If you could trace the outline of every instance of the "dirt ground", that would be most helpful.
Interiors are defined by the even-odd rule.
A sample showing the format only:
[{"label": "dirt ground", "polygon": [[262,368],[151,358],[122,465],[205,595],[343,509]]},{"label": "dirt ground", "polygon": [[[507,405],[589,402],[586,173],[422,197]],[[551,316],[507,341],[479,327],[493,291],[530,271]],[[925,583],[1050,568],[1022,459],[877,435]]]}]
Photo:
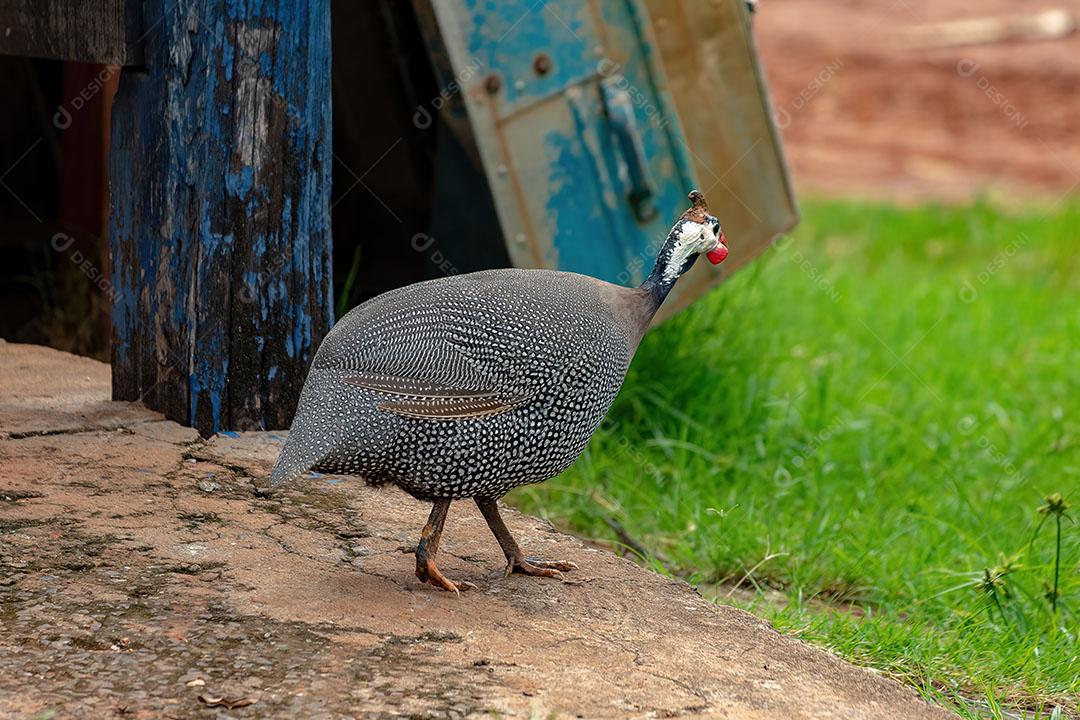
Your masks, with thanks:
[{"label": "dirt ground", "polygon": [[200,440],[197,435],[138,406],[110,402],[108,366],[51,349],[0,343],[0,718],[538,717],[945,718],[946,713],[919,700],[909,688],[781,635],[745,612],[708,603],[689,587],[562,534],[536,519],[508,510],[508,523],[524,546],[539,555],[574,560],[581,567],[562,581],[502,575],[502,555],[475,508],[460,502],[453,507],[439,562],[449,577],[473,582],[478,588],[456,596],[422,585],[412,576],[412,549],[428,508],[395,490],[375,490],[345,478],[322,477],[270,494],[264,482],[283,437],[267,432]]},{"label": "dirt ground", "polygon": [[974,17],[1029,17],[1046,8],[1068,9],[1080,20],[1080,0],[985,0],[975,3],[952,0],[760,0],[754,32],[766,69],[775,108],[798,191],[817,194],[909,200],[933,199],[964,200],[984,193],[994,199],[1038,198],[1051,201],[1080,188],[1080,32],[1058,40],[1018,41],[939,48],[906,48],[903,35],[916,25]]}]

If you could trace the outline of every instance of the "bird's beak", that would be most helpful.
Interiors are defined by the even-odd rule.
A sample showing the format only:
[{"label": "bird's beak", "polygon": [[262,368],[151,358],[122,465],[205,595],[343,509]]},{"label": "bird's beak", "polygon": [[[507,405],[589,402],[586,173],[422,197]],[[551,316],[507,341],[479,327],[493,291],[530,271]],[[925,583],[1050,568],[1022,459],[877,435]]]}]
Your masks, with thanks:
[{"label": "bird's beak", "polygon": [[712,264],[717,265],[724,261],[728,255],[728,249],[726,243],[726,238],[722,232],[718,238],[715,247],[707,252],[707,258]]}]

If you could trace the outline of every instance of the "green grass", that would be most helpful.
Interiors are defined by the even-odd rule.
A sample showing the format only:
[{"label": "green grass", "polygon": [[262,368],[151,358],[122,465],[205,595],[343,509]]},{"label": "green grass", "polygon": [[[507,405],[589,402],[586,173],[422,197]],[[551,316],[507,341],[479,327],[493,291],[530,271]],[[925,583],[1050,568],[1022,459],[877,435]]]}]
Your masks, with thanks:
[{"label": "green grass", "polygon": [[1080,528],[1063,518],[1057,609],[1047,597],[1055,580],[1056,516],[1037,511],[1051,492],[1080,501],[1080,204],[1013,214],[980,204],[964,208],[908,208],[816,201],[805,206],[801,229],[686,312],[646,336],[613,411],[575,467],[550,483],[517,491],[511,501],[591,538],[640,544],[657,566],[772,621],[779,629],[894,675],[964,715],[988,717],[1020,708],[1049,717],[1056,705],[1075,716],[1080,685]]}]

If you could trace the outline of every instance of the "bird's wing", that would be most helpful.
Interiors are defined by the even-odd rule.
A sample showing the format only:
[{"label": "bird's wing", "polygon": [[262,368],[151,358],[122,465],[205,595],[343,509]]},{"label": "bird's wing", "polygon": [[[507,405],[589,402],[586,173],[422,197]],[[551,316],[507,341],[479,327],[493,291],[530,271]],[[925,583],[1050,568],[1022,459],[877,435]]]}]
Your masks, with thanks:
[{"label": "bird's wing", "polygon": [[431,380],[361,372],[344,378],[343,382],[352,386],[394,396],[419,397],[435,400],[476,400],[494,397],[494,392],[464,389],[436,383],[429,381]]},{"label": "bird's wing", "polygon": [[405,416],[441,419],[482,417],[501,413],[606,372],[623,374],[630,355],[626,338],[606,315],[591,279],[569,274],[540,271],[501,270],[484,272],[407,286],[370,300],[344,316],[321,344],[313,367],[343,370],[348,386],[373,394],[380,410]]},{"label": "bird's wing", "polygon": [[481,286],[463,280],[441,284],[422,283],[387,293],[361,305],[342,318],[321,345],[314,366],[349,370],[348,376],[363,377],[364,389],[396,395],[416,396],[433,395],[437,397],[489,395],[507,399],[526,394],[525,379],[536,374],[538,368],[546,363],[558,368],[558,343],[544,341],[551,328],[531,315],[536,301],[513,293],[506,286]]},{"label": "bird's wing", "polygon": [[455,420],[485,417],[502,413],[521,405],[528,397],[500,397],[497,393],[464,389],[433,383],[426,380],[368,373],[359,373],[344,377],[343,382],[348,385],[393,397],[376,405],[379,410],[417,419]]},{"label": "bird's wing", "polygon": [[521,405],[526,400],[523,398],[506,401],[495,398],[472,400],[457,398],[451,400],[438,402],[417,398],[410,398],[404,400],[384,402],[377,406],[379,410],[412,418],[436,420],[462,420],[486,417],[501,414]]}]

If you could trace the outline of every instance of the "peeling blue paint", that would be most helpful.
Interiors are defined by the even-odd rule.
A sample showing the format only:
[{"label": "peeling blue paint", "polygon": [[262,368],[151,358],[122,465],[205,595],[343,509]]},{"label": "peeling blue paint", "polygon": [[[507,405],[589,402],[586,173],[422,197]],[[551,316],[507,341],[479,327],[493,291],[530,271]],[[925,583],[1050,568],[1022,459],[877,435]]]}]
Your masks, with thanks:
[{"label": "peeling blue paint", "polygon": [[[658,238],[662,241],[672,219],[684,209],[687,189],[700,186],[688,158],[677,114],[645,27],[650,21],[638,1],[627,0],[585,4],[576,0],[550,0],[525,12],[518,4],[485,0],[454,0],[461,12],[447,13],[442,23],[454,18],[466,54],[503,81],[493,100],[500,132],[509,138],[510,161],[530,198],[539,196],[544,217],[532,224],[538,234],[540,261],[562,269],[582,272],[623,284],[639,284],[648,272]],[[632,158],[618,141],[601,99],[600,84],[603,77],[614,77],[631,100],[633,122],[644,160],[644,174],[655,184],[655,216],[639,222],[630,203]],[[533,67],[534,58],[543,51],[551,61],[549,71],[538,74]],[[543,155],[538,158],[532,138],[542,142]]]},{"label": "peeling blue paint", "polygon": [[[549,0],[532,8],[511,2],[490,2],[486,0],[464,0],[467,50],[470,58],[476,58],[482,67],[496,71],[503,77],[502,100],[508,112],[584,81],[594,73],[597,60],[594,53],[597,41],[589,16],[589,4],[574,0]],[[552,61],[550,70],[544,76],[537,76],[532,67],[534,55],[542,50]],[[520,87],[516,80],[527,80]]]},{"label": "peeling blue paint", "polygon": [[254,174],[251,166],[245,166],[238,172],[231,172],[226,174],[225,179],[226,188],[229,192],[231,196],[238,198],[246,196],[251,190],[254,183]]},{"label": "peeling blue paint", "polygon": [[568,136],[557,130],[544,135],[545,154],[549,159],[548,199],[546,207],[550,226],[560,229],[553,237],[559,267],[571,267],[580,272],[604,279],[613,280],[618,271],[621,251],[612,232],[607,214],[603,210],[603,201],[590,168],[594,161],[576,136]]},{"label": "peeling blue paint", "polygon": [[222,63],[224,71],[224,77],[227,82],[232,82],[233,76],[233,68],[235,61],[235,48],[231,42],[226,41],[223,45],[222,50]]},{"label": "peeling blue paint", "polygon": [[[224,427],[286,427],[310,353],[332,320],[329,195],[331,165],[329,0],[298,4],[285,0],[145,0],[145,71],[124,71],[113,114],[112,195],[110,230],[114,298],[114,395],[120,399],[137,398],[207,435]],[[284,129],[278,137],[253,137],[260,127]],[[261,116],[271,120],[265,127],[253,121]]]}]

